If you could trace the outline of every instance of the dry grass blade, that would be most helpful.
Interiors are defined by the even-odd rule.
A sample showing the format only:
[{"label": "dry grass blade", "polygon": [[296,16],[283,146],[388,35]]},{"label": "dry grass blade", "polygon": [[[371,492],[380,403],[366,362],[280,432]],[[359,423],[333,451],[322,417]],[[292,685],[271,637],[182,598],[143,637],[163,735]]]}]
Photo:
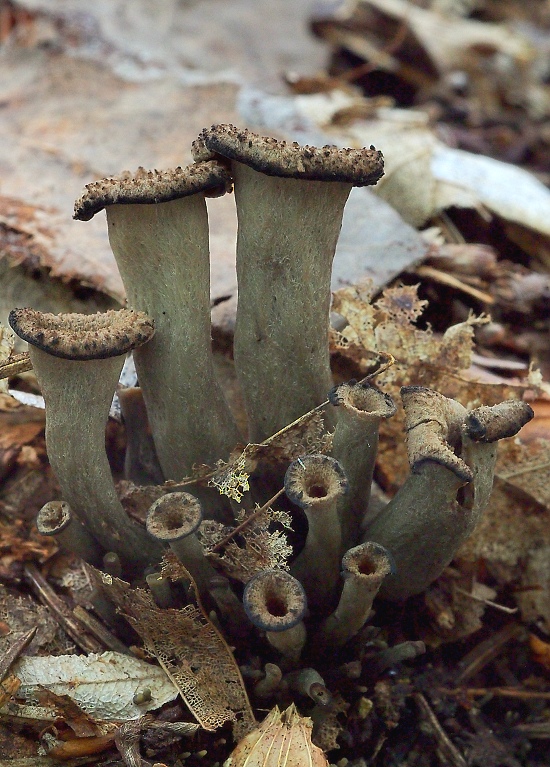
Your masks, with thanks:
[{"label": "dry grass blade", "polygon": [[11,666],[27,646],[29,645],[36,633],[37,628],[36,626],[16,639],[6,653],[0,659],[0,684],[4,680],[9,672]]},{"label": "dry grass blade", "polygon": [[18,374],[32,370],[32,365],[28,353],[21,353],[23,354],[14,355],[5,360],[0,363],[0,380],[18,375]]}]

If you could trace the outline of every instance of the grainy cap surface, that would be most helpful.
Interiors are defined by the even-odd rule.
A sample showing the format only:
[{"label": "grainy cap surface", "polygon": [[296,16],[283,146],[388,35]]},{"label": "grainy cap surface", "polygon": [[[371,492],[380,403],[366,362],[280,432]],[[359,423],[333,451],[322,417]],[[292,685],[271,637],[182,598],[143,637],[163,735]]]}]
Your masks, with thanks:
[{"label": "grainy cap surface", "polygon": [[172,541],[179,540],[197,531],[202,521],[202,510],[200,502],[195,496],[184,492],[167,493],[153,503],[147,514],[146,523],[147,531],[157,539],[165,541]]},{"label": "grainy cap surface", "polygon": [[55,535],[60,532],[68,526],[72,520],[70,507],[68,503],[64,501],[50,501],[43,506],[39,512],[36,521],[38,532],[44,535]]},{"label": "grainy cap surface", "polygon": [[75,203],[73,219],[88,221],[97,213],[106,207],[118,204],[152,204],[165,202],[202,192],[209,196],[220,196],[232,189],[232,180],[226,169],[218,162],[212,160],[207,162],[193,164],[184,168],[178,167],[174,169],[162,171],[155,170],[149,171],[140,166],[134,174],[127,171],[117,176],[96,181],[86,185],[83,194]]},{"label": "grainy cap surface", "polygon": [[273,138],[263,137],[246,129],[240,129],[230,125],[215,125],[203,130],[192,146],[193,156],[197,162],[216,158],[222,161],[225,158],[243,163],[260,172],[272,176],[296,178],[300,179],[351,183],[355,186],[364,186],[376,184],[384,172],[383,154],[374,148],[352,149],[348,148],[342,149],[332,146],[316,147],[302,146],[295,142],[279,141]]},{"label": "grainy cap surface", "polygon": [[367,541],[348,550],[344,555],[342,559],[342,571],[363,578],[368,578],[372,580],[379,579],[380,581],[387,575],[395,572],[395,565],[391,553],[382,545],[372,541]]},{"label": "grainy cap surface", "polygon": [[11,310],[9,317],[9,324],[18,336],[32,345],[56,357],[81,361],[107,358],[122,355],[148,341],[154,335],[154,323],[145,313],[126,309],[112,310],[102,313],[88,315],[72,313],[56,315],[27,308]]}]

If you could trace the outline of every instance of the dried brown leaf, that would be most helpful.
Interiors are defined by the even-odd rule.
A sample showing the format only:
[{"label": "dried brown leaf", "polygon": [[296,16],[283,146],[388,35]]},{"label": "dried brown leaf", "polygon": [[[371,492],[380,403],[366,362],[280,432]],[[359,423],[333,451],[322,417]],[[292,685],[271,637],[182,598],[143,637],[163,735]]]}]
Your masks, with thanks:
[{"label": "dried brown leaf", "polygon": [[[157,606],[149,593],[142,589],[132,587],[125,582],[89,567],[90,577],[117,606],[143,640],[146,650],[155,657],[179,691],[191,711],[201,726],[208,730],[214,730],[228,721],[232,722],[236,736],[240,737],[253,726],[255,722],[239,669],[231,652],[224,639],[208,618],[203,610],[190,603],[181,609],[162,609]],[[191,576],[174,557],[169,557],[162,573],[174,578],[184,577],[192,581]]]},{"label": "dried brown leaf", "polygon": [[[362,363],[367,359],[366,350],[370,355],[391,354],[396,361],[376,376],[377,385],[393,397],[396,404],[400,402],[399,390],[401,386],[418,385],[434,389],[470,408],[485,404],[492,405],[508,398],[521,398],[526,387],[501,384],[488,384],[470,380],[466,372],[472,364],[474,328],[489,321],[486,317],[470,317],[466,321],[450,327],[442,336],[437,336],[429,329],[419,329],[415,324],[425,307],[426,302],[418,299],[416,286],[405,286],[388,289],[373,305],[371,285],[363,284],[342,289],[334,294],[333,309],[345,318],[349,324],[339,333],[333,333],[333,351],[338,351],[345,356],[350,354],[355,363],[362,355]],[[378,466],[387,486],[395,489],[402,484],[409,471],[404,438],[404,412],[400,407],[396,416],[383,422],[380,427]]]}]

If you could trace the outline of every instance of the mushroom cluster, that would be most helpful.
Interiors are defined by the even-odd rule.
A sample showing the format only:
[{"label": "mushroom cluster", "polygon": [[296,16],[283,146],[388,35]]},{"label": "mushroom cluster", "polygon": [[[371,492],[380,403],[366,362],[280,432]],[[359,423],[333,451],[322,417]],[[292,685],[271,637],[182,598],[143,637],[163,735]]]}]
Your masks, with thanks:
[{"label": "mushroom cluster", "polygon": [[[281,142],[224,124],[205,129],[193,145],[194,165],[165,172],[136,171],[89,184],[75,206],[75,219],[88,220],[105,208],[110,243],[122,276],[130,308],[94,316],[42,314],[31,309],[13,309],[9,319],[14,332],[29,343],[32,363],[46,402],[48,456],[61,486],[62,502],[48,504],[40,513],[38,528],[92,563],[116,568],[127,577],[146,579],[160,602],[172,603],[159,575],[151,573],[168,545],[193,577],[204,603],[213,606],[228,629],[248,636],[255,626],[287,669],[347,643],[367,622],[376,595],[399,601],[422,591],[442,572],[477,523],[490,497],[498,439],[515,434],[533,415],[529,405],[516,401],[470,410],[428,388],[402,388],[410,469],[408,480],[384,509],[369,503],[380,423],[397,411],[392,398],[367,381],[334,385],[329,358],[330,277],[345,204],[352,186],[374,185],[383,174],[383,155],[375,149],[314,148]],[[105,424],[124,358],[132,350],[140,388],[121,400],[131,445],[152,434],[160,480],[180,481],[202,463],[212,467],[246,439],[259,444],[311,410],[325,404],[325,424],[332,437],[327,453],[302,455],[288,465],[284,479],[288,508],[307,519],[307,534],[297,548],[289,570],[270,569],[257,573],[245,586],[243,594],[205,553],[197,533],[203,518],[227,521],[228,508],[214,491],[198,484],[186,492],[167,492],[150,507],[145,527],[129,519],[118,498],[105,453]],[[235,366],[248,418],[248,435],[241,435],[216,376],[211,348],[209,235],[206,200],[234,189],[238,216],[237,269],[239,295],[234,341]],[[310,697],[325,690],[318,674],[291,671]],[[252,484],[248,506],[263,502],[280,475]]]}]

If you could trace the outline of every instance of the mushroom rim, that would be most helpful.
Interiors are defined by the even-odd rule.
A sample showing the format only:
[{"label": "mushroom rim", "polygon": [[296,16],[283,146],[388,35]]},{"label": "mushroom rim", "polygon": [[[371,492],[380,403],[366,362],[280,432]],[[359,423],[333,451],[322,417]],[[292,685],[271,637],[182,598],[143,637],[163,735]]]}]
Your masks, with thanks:
[{"label": "mushroom rim", "polygon": [[384,174],[384,162],[382,153],[371,146],[369,149],[341,148],[331,145],[316,147],[264,137],[245,128],[240,129],[230,124],[219,124],[203,129],[192,145],[193,156],[197,162],[217,159],[223,162],[223,159],[239,162],[266,176],[285,178],[292,178],[296,180],[348,183],[353,186],[364,186],[375,185]]},{"label": "mushroom rim", "polygon": [[[45,313],[26,307],[9,311],[8,323],[17,336],[34,347],[53,357],[73,361],[92,361],[122,356],[150,340],[155,333],[154,322],[147,314],[129,309],[110,310],[106,312],[87,315],[74,313],[59,314]],[[105,322],[108,317],[116,317],[112,328],[104,324],[94,328],[94,319]],[[78,332],[82,333],[82,338],[77,338],[71,343],[68,336]],[[119,332],[109,339],[108,331],[115,328]],[[76,324],[82,322],[85,330]],[[140,330],[135,329],[136,324],[140,324]],[[71,324],[78,326],[71,329]]]}]

